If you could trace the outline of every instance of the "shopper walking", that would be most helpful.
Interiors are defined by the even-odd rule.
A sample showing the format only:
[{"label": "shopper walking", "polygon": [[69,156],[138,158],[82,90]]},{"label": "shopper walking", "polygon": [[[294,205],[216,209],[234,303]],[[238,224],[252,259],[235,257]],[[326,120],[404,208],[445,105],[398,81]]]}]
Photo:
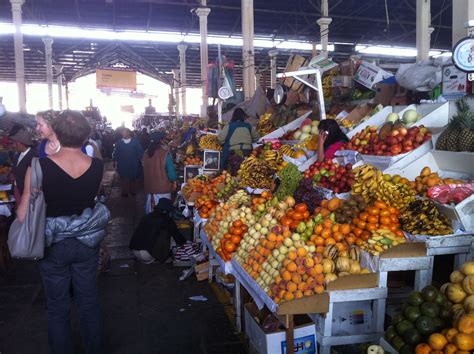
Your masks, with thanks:
[{"label": "shopper walking", "polygon": [[36,116],[37,126],[37,131],[42,139],[38,147],[38,154],[40,158],[44,158],[48,156],[56,153],[60,150],[61,146],[57,137],[55,133],[52,128],[52,123],[59,113],[52,110],[47,110],[49,111],[38,112]]},{"label": "shopper walking", "polygon": [[122,138],[116,144],[113,159],[116,162],[117,172],[120,178],[122,197],[127,197],[130,195],[135,196],[135,182],[141,173],[141,160],[143,156],[143,149],[137,139],[132,138],[130,129],[125,128],[121,130]]},{"label": "shopper walking", "polygon": [[[81,113],[67,110],[61,113],[52,123],[52,127],[61,145],[61,149],[56,154],[39,160],[43,176],[42,187],[47,207],[46,208],[45,257],[39,262],[39,266],[47,299],[48,329],[49,342],[53,354],[72,354],[74,350],[70,320],[70,286],[73,286],[75,300],[79,311],[82,336],[84,343],[84,352],[88,354],[102,354],[102,330],[98,290],[96,281],[99,245],[105,234],[105,230],[110,214],[107,208],[101,204],[95,205],[95,198],[102,179],[103,167],[101,160],[88,157],[81,149],[91,131],[89,124]],[[29,202],[30,190],[31,169],[27,170],[23,198],[17,212],[19,221],[24,220]]]},{"label": "shopper walking", "polygon": [[223,146],[223,150],[221,154],[221,168],[227,169],[228,161],[229,156],[236,151],[240,150],[244,156],[248,156],[252,150],[252,143],[257,141],[259,137],[258,133],[250,124],[245,122],[247,116],[244,110],[240,108],[236,108],[233,113],[230,123],[224,127],[222,131],[218,135],[218,140]]},{"label": "shopper walking", "polygon": [[177,186],[176,185],[177,176],[172,157],[167,147],[163,142],[166,133],[156,131],[151,133],[150,138],[150,144],[143,157],[144,185],[144,190],[147,196],[145,210],[146,213],[150,213],[159,202],[161,198],[171,199],[171,193],[175,191]]}]

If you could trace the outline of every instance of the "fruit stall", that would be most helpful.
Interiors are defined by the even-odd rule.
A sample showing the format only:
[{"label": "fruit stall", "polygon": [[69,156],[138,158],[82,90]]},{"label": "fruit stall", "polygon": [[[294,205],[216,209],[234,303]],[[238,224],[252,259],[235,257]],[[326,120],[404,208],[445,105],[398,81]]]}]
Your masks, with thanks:
[{"label": "fruit stall", "polygon": [[[305,313],[314,323],[314,337],[322,353],[329,353],[333,346],[366,342],[381,343],[389,353],[429,353],[442,347],[453,353],[474,349],[472,297],[473,254],[474,150],[467,142],[472,129],[465,123],[470,116],[465,102],[460,101],[446,128],[435,122],[448,122],[449,109],[441,104],[410,106],[394,115],[394,109],[385,110],[386,118],[377,125],[368,125],[353,134],[341,152],[351,151],[357,158],[351,164],[344,158],[320,161],[312,160],[317,146],[317,124],[308,114],[294,124],[278,130],[256,145],[251,155],[229,164],[230,170],[189,179],[180,193],[194,204],[195,220],[200,226],[197,234],[215,262],[224,272],[235,277],[234,298],[237,328],[252,327],[259,323],[248,323],[252,318],[240,292],[243,287],[253,300],[252,311],[267,309],[285,329],[287,350],[293,350],[297,342],[294,318]],[[414,272],[413,290],[398,316],[389,316],[385,309],[390,296],[388,274],[401,271]],[[455,254],[454,263],[445,265],[457,270],[450,283],[438,289],[433,282],[433,266],[438,255]],[[345,328],[339,318],[357,315],[362,314],[362,326]],[[463,133],[462,143],[452,137]],[[392,317],[386,324],[385,316]]]}]

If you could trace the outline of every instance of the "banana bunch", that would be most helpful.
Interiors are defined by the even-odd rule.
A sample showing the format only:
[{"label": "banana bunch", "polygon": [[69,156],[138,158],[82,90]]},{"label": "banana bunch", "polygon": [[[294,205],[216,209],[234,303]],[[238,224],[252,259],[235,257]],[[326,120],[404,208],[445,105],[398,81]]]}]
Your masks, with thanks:
[{"label": "banana bunch", "polygon": [[251,201],[250,195],[247,194],[245,190],[240,189],[235,193],[231,196],[229,198],[227,202],[228,205],[235,205],[239,206],[244,205],[248,205]]},{"label": "banana bunch", "polygon": [[272,189],[274,185],[272,177],[276,170],[276,163],[274,167],[269,161],[263,159],[259,159],[252,155],[251,155],[241,164],[238,173],[239,178],[240,176],[240,186],[243,187],[259,188],[264,189]]},{"label": "banana bunch", "polygon": [[354,182],[352,186],[352,190],[354,194],[360,194],[366,202],[370,204],[377,200],[382,200],[388,204],[401,210],[405,209],[409,204],[415,200],[415,191],[410,186],[403,184],[385,180],[381,171],[377,170],[374,166],[367,164],[354,169]]},{"label": "banana bunch", "polygon": [[204,135],[200,138],[199,143],[199,147],[203,150],[207,149],[208,150],[215,150],[220,151],[222,150],[222,146],[220,145],[218,141],[218,137],[216,135],[208,134],[209,135]]},{"label": "banana bunch", "polygon": [[191,144],[186,147],[186,151],[185,154],[189,156],[189,155],[193,155],[195,152],[194,146]]},{"label": "banana bunch", "polygon": [[269,163],[271,165],[272,169],[276,170],[277,168],[278,163],[280,159],[280,155],[277,151],[271,150],[264,150],[261,155],[263,159]]},{"label": "banana bunch", "polygon": [[450,222],[444,215],[442,215],[431,200],[416,200],[408,205],[408,207],[403,211],[399,217],[403,230],[415,235],[446,235],[454,233]]},{"label": "banana bunch", "polygon": [[351,121],[347,119],[342,119],[344,120],[340,121],[341,125],[346,128],[349,129],[351,129],[354,125],[355,124]]},{"label": "banana bunch", "polygon": [[0,200],[3,202],[8,202],[10,199],[8,193],[5,191],[0,191]]},{"label": "banana bunch", "polygon": [[280,149],[279,150],[279,154],[280,152],[281,156],[285,155],[291,158],[295,158],[295,159],[305,155],[304,151],[300,149],[294,150],[291,146],[287,145],[282,145]]},{"label": "banana bunch", "polygon": [[261,116],[260,117],[259,121],[256,126],[257,130],[261,136],[267,135],[268,134],[274,130],[275,130],[275,128],[271,119],[272,117],[272,113],[268,112],[266,113],[265,113]]},{"label": "banana bunch", "polygon": [[372,231],[372,236],[359,247],[369,253],[375,256],[378,256],[386,250],[398,245],[406,242],[405,238],[399,237],[391,231],[383,229]]}]

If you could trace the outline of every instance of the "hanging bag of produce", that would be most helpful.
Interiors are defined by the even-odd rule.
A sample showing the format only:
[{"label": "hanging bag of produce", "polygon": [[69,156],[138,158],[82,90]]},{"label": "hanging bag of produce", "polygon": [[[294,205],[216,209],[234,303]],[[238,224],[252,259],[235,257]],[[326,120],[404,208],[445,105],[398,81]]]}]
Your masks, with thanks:
[{"label": "hanging bag of produce", "polygon": [[15,258],[32,259],[37,260],[43,258],[44,254],[46,214],[46,205],[42,188],[42,173],[38,158],[33,158],[31,168],[30,199],[26,214],[25,219],[22,223],[16,218],[10,228],[8,236],[8,244],[11,256]]}]

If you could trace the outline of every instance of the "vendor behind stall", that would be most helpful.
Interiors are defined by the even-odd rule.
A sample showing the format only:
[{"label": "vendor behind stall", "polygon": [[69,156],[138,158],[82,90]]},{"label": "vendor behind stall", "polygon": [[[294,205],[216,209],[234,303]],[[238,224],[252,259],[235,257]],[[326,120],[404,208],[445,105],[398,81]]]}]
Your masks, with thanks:
[{"label": "vendor behind stall", "polygon": [[245,122],[247,116],[244,110],[240,108],[236,108],[233,113],[230,123],[224,127],[218,136],[219,142],[223,145],[223,149],[221,157],[221,165],[226,170],[228,163],[228,159],[231,153],[240,150],[244,156],[248,156],[252,150],[252,144],[258,140],[259,136],[255,129],[250,124]]},{"label": "vendor behind stall", "polygon": [[[14,143],[14,149],[18,154],[15,158],[13,166],[13,172],[15,179],[15,188],[18,193],[14,193],[18,199],[23,193],[25,176],[25,175],[28,168],[31,164],[32,158],[38,156],[37,149],[33,148],[34,144],[32,138],[32,134],[25,129],[20,129],[12,136],[9,137]],[[21,200],[17,200],[18,204]]]},{"label": "vendor behind stall", "polygon": [[348,137],[343,133],[338,124],[335,120],[331,119],[326,119],[321,121],[318,127],[319,131],[319,140],[318,157],[318,161],[322,161],[325,159],[333,159],[336,151],[342,148],[345,143],[349,141]]}]

